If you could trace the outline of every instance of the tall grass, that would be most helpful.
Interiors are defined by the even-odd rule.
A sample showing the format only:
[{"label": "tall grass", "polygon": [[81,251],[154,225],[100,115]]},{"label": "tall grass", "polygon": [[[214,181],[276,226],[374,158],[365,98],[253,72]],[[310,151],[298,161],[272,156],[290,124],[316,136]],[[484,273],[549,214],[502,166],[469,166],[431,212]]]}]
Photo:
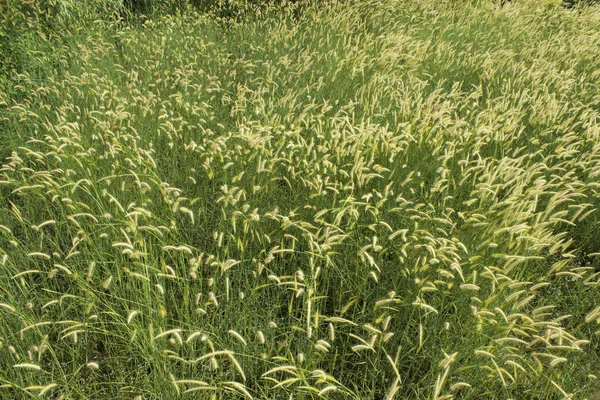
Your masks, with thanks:
[{"label": "tall grass", "polygon": [[50,48],[31,56],[41,60],[55,56],[58,69],[46,68],[42,76],[24,68],[3,98],[1,129],[6,139],[0,182],[0,398],[101,398],[126,399],[207,398],[305,399],[482,398],[555,399],[597,397],[600,341],[599,258],[600,110],[600,10],[591,8],[569,11],[554,5],[522,1],[504,7],[456,5],[452,2],[369,0],[303,10],[264,8],[241,21],[187,10],[180,15],[158,15],[140,23],[98,22],[70,37],[67,48]]}]

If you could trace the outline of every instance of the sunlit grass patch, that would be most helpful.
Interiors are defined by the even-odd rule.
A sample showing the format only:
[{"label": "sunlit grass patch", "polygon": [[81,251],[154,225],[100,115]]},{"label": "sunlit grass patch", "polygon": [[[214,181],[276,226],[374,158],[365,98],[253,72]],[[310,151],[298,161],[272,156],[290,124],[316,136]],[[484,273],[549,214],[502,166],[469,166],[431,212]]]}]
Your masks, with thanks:
[{"label": "sunlit grass patch", "polygon": [[0,177],[0,388],[0,397],[112,398],[329,398],[333,399],[454,398],[583,398],[598,390],[600,248],[597,243],[600,164],[598,113],[598,9],[571,11],[519,1],[504,8],[423,2],[352,2],[305,9],[302,15],[272,9],[235,22],[187,10],[181,15],[159,15],[141,22],[101,24],[69,43],[78,49],[77,56],[58,55],[61,66],[42,79],[25,70],[3,106],[0,129],[7,137]]}]

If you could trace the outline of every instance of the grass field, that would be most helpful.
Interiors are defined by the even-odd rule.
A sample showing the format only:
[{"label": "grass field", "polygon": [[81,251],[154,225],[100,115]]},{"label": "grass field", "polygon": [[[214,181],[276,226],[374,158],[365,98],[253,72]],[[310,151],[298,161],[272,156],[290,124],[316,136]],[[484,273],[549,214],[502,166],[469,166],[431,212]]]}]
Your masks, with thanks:
[{"label": "grass field", "polygon": [[57,30],[36,30],[42,17],[29,16],[31,31],[16,43],[31,52],[11,55],[23,68],[2,75],[0,100],[0,399],[379,399],[599,399],[600,390],[600,7],[566,9],[551,2],[518,1],[501,8],[489,4],[461,5],[455,1],[366,0],[299,9],[262,7],[234,20],[187,10],[128,21],[77,14],[76,3],[59,2]]}]

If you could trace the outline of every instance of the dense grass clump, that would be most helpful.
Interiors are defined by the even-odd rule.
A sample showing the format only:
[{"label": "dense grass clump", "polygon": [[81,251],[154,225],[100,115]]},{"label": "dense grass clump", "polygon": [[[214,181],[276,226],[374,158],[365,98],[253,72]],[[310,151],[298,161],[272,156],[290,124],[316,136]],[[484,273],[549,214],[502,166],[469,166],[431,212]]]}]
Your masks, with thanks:
[{"label": "dense grass clump", "polygon": [[241,19],[187,9],[129,21],[121,19],[118,6],[112,18],[63,16],[65,29],[57,36],[32,20],[32,31],[15,25],[24,41],[4,46],[36,46],[37,51],[5,62],[0,95],[0,359],[0,398],[109,399],[314,399],[534,399],[597,398],[600,391],[600,241],[600,10],[594,7],[566,10],[558,4],[521,1],[502,7],[446,1],[365,1],[302,6],[249,8]]}]

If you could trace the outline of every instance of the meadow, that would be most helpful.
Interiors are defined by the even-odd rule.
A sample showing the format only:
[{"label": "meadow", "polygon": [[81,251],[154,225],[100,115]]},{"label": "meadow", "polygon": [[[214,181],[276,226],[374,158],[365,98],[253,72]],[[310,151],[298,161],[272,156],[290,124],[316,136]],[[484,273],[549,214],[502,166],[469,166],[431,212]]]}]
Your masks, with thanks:
[{"label": "meadow", "polygon": [[117,11],[110,18],[75,2],[53,1],[53,19],[24,11],[27,28],[10,44],[0,89],[0,399],[434,399],[600,399],[600,6],[565,8],[554,2],[520,0],[501,8],[490,2],[367,0],[302,5],[241,7],[229,15],[186,7],[123,20]]}]

